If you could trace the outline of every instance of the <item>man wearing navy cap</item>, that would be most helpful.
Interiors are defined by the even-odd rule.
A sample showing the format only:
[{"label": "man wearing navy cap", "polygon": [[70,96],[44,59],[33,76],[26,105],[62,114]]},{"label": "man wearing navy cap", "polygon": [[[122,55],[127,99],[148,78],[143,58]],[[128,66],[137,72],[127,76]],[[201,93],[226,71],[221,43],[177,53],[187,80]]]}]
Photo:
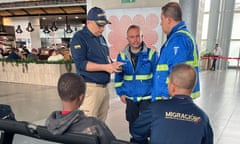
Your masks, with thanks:
[{"label": "man wearing navy cap", "polygon": [[102,34],[104,30],[106,24],[112,24],[107,19],[105,13],[103,9],[96,7],[92,7],[89,11],[87,15],[87,19],[86,26],[81,30],[75,33],[72,39],[70,46],[73,60],[75,64],[77,74],[82,75],[86,83],[86,96],[81,108],[85,113],[87,115],[96,117],[103,121],[107,120],[106,119],[109,106],[109,93],[107,85],[110,81],[110,74],[115,72],[119,72],[121,67],[122,63],[118,62],[112,62],[109,56],[109,49],[106,41]]}]

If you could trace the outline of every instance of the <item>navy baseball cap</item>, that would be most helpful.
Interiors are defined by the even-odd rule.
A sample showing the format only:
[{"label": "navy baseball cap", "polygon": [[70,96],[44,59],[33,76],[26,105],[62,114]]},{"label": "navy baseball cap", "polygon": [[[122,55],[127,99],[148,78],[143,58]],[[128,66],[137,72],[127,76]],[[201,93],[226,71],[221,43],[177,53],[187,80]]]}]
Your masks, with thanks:
[{"label": "navy baseball cap", "polygon": [[100,8],[96,7],[94,7],[90,9],[87,15],[87,20],[91,20],[96,22],[99,26],[105,26],[107,24],[111,24],[111,22],[107,20],[105,13],[105,11]]}]

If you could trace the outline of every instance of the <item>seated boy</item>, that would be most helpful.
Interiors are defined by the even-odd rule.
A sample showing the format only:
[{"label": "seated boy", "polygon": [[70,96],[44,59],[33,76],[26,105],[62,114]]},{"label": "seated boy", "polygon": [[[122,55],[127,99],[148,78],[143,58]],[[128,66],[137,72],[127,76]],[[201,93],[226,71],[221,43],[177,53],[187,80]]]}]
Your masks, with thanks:
[{"label": "seated boy", "polygon": [[115,137],[107,126],[101,121],[93,117],[88,117],[84,115],[84,112],[79,110],[79,108],[82,103],[83,102],[86,88],[85,83],[82,77],[76,74],[72,73],[64,73],[60,78],[58,82],[58,93],[61,99],[62,103],[62,111],[55,111],[48,117],[46,121],[46,125],[49,131],[53,134],[58,135],[66,133],[81,133],[93,135],[97,135],[100,139],[101,144],[110,144],[113,139],[114,141]]}]

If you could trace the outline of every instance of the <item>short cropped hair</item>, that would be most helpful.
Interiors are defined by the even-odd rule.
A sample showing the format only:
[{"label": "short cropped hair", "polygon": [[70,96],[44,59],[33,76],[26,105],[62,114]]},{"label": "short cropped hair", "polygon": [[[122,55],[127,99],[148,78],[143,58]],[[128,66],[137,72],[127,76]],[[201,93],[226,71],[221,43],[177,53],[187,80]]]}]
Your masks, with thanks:
[{"label": "short cropped hair", "polygon": [[168,16],[172,18],[176,21],[182,21],[182,11],[180,5],[176,2],[170,2],[168,3],[164,6],[162,8],[162,13],[164,16]]},{"label": "short cropped hair", "polygon": [[135,25],[130,25],[127,30],[127,32],[132,29],[137,29],[141,30],[140,27],[141,26]]},{"label": "short cropped hair", "polygon": [[74,73],[66,73],[62,75],[61,76],[58,81],[58,93],[61,99],[61,100],[66,101],[72,101],[79,97],[81,94],[85,95],[86,87],[84,80],[81,76]]},{"label": "short cropped hair", "polygon": [[190,91],[194,88],[196,81],[196,72],[194,68],[190,65],[182,63],[183,64],[178,64],[174,66],[170,74],[170,75],[169,79],[171,83],[172,83],[178,87],[184,89],[186,89]]}]

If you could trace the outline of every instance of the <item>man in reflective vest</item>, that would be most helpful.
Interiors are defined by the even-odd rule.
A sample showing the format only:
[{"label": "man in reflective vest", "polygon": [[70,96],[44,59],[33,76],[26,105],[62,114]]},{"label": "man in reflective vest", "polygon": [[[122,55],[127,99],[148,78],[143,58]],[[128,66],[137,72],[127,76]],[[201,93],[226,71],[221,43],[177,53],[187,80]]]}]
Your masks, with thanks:
[{"label": "man in reflective vest", "polygon": [[[121,72],[115,73],[115,86],[116,92],[120,97],[121,101],[126,105],[126,118],[129,123],[129,131],[131,128],[132,124],[136,119],[141,111],[142,111],[148,106],[151,101],[151,92],[153,81],[152,82],[153,72],[155,69],[157,58],[157,53],[152,49],[148,48],[142,40],[143,35],[141,33],[140,27],[136,25],[130,25],[127,31],[127,39],[129,43],[124,49],[123,51],[118,54],[117,61],[123,63]],[[130,133],[131,135],[131,130]]]},{"label": "man in reflective vest", "polygon": [[200,96],[199,73],[199,69],[198,58],[199,60],[197,45],[195,40],[192,35],[187,28],[184,21],[182,21],[182,12],[179,4],[175,2],[171,2],[162,7],[161,20],[161,24],[163,32],[167,35],[167,39],[160,51],[160,53],[153,80],[154,84],[152,94],[152,101],[164,99],[168,99],[169,97],[167,83],[168,85],[168,77],[171,71],[173,66],[179,63],[184,63],[189,64],[193,66],[197,72],[197,79],[196,84],[191,94],[192,98],[196,98]]}]

